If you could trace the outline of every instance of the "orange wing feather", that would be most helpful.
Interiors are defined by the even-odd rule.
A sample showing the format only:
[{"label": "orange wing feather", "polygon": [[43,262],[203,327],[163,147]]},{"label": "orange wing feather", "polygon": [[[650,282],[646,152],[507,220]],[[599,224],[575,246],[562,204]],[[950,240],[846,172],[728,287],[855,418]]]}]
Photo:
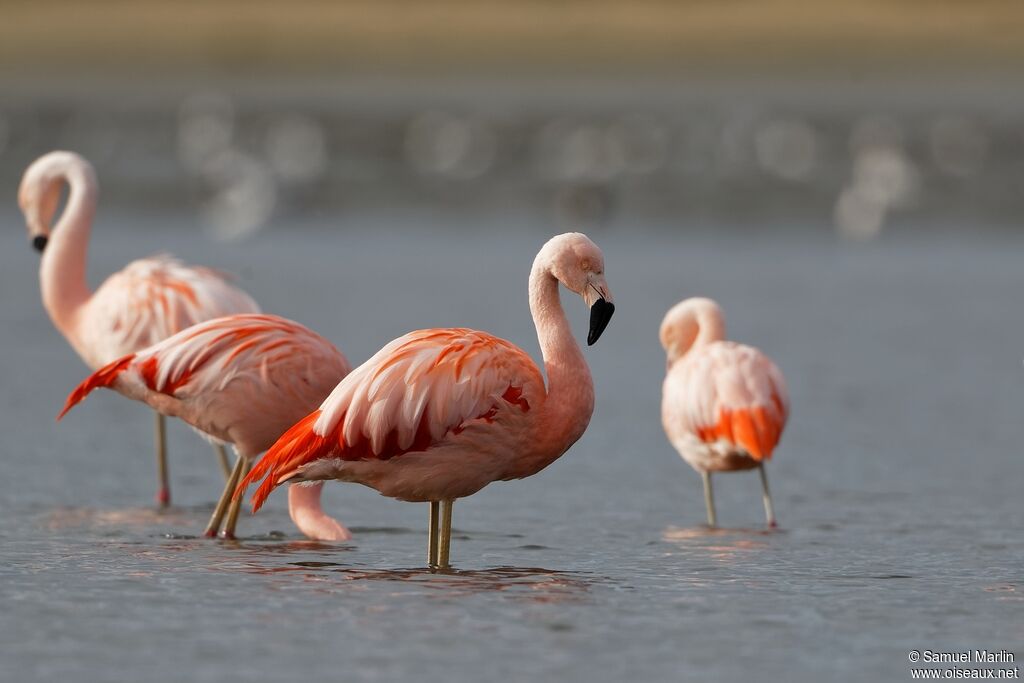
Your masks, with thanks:
[{"label": "orange wing feather", "polygon": [[[284,433],[236,489],[236,498],[252,483],[265,478],[253,496],[253,511],[258,510],[274,488],[291,477],[304,465],[326,457],[344,460],[386,460],[411,452],[425,451],[449,435],[461,433],[469,421],[493,422],[503,406],[527,412],[535,392],[543,387],[543,380],[531,359],[520,349],[503,340],[481,332],[462,329],[416,331],[392,342],[343,380],[323,405]],[[375,412],[370,406],[384,408]]]},{"label": "orange wing feather", "polygon": [[[739,446],[756,461],[769,460],[782,435],[788,412],[785,388],[780,372],[768,358],[754,348],[729,342],[718,342],[705,350],[703,354],[693,359],[690,390],[686,398],[693,403],[689,412],[693,417],[693,430],[700,439],[707,443],[725,441]],[[704,411],[704,406],[710,408],[715,418],[713,422],[699,417]]]},{"label": "orange wing feather", "polygon": [[68,397],[62,410],[56,419],[59,420],[76,405],[86,398],[95,388],[109,387],[115,382],[120,374],[128,368],[136,354],[130,354],[105,366],[91,375],[72,391]]}]

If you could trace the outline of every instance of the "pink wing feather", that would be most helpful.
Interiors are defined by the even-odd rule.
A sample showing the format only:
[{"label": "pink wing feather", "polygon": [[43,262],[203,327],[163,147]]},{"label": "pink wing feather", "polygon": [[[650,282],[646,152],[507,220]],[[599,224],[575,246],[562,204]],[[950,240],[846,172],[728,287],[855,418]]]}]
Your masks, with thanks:
[{"label": "pink wing feather", "polygon": [[239,486],[235,496],[241,495],[250,483],[265,478],[252,500],[256,511],[274,488],[296,474],[300,467],[321,458],[338,458],[344,460],[385,460],[410,452],[425,451],[452,434],[459,434],[470,422],[500,423],[504,414],[512,410],[526,412],[544,395],[544,382],[533,360],[521,349],[502,339],[475,330],[457,328],[414,331],[391,342],[344,379],[318,409],[292,427],[271,448]]},{"label": "pink wing feather", "polygon": [[[247,314],[222,317],[193,326],[149,348],[114,361],[89,377],[71,393],[59,419],[97,387],[111,387],[119,380],[140,392],[154,392],[182,400],[223,390],[230,382],[247,377],[258,383],[269,369],[283,360],[303,359],[307,366],[305,373],[288,373],[289,377],[301,385],[302,375],[313,375],[320,364],[330,363],[332,372],[342,375],[348,370],[347,361],[328,341],[301,325],[276,316],[260,314]],[[305,391],[305,386],[293,387],[297,394]],[[277,390],[287,393],[288,386],[278,386]]]},{"label": "pink wing feather", "polygon": [[129,353],[146,348],[200,322],[230,315],[261,312],[258,306],[248,294],[231,284],[227,276],[208,268],[186,266],[171,256],[160,255],[134,261],[120,271],[112,275],[102,284],[88,304],[91,323],[86,331],[88,348],[96,350],[95,363],[105,363]]},{"label": "pink wing feather", "polygon": [[717,342],[695,350],[675,366],[666,381],[666,410],[671,412],[669,419],[681,422],[682,426],[702,440],[709,443],[723,440],[745,450],[756,460],[769,460],[780,438],[788,417],[788,396],[784,380],[777,366],[760,351],[752,347],[732,342]]}]

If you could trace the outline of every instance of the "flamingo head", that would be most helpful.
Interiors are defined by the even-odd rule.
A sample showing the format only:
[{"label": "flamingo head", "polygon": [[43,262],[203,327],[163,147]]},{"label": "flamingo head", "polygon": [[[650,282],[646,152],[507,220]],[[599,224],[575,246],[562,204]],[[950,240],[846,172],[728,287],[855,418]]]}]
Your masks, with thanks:
[{"label": "flamingo head", "polygon": [[18,197],[19,205],[24,215],[31,244],[37,251],[42,252],[46,247],[56,214],[61,203],[63,190],[71,174],[88,175],[90,179],[94,178],[91,166],[81,157],[75,153],[58,151],[46,154],[32,163],[24,173],[19,189]]},{"label": "flamingo head", "polygon": [[605,268],[603,254],[598,246],[583,233],[566,233],[553,238],[543,247],[539,256],[547,261],[549,272],[567,288],[581,296],[590,309],[590,325],[587,343],[592,346],[597,341],[607,326],[615,310],[614,300],[604,275]]},{"label": "flamingo head", "polygon": [[668,364],[670,365],[689,351],[697,341],[698,333],[705,332],[702,338],[710,341],[723,339],[725,334],[724,316],[718,304],[709,298],[695,297],[684,300],[672,307],[666,314],[660,326],[659,335],[660,341],[668,356]]}]

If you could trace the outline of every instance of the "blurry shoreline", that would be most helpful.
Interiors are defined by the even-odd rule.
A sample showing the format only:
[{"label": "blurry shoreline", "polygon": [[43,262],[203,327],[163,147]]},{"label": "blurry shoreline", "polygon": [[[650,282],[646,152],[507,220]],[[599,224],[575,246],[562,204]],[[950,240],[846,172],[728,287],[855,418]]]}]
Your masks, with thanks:
[{"label": "blurry shoreline", "polygon": [[832,231],[853,239],[871,239],[887,229],[997,231],[1016,227],[1024,208],[1024,90],[1005,79],[930,82],[893,79],[852,83],[806,79],[392,78],[325,79],[210,79],[45,81],[0,81],[0,185],[11,202],[23,169],[38,155],[57,148],[77,150],[96,165],[103,189],[102,205],[144,210],[182,209],[223,239],[240,238],[271,225],[333,215],[341,225],[360,216],[422,215],[461,226],[515,216],[556,229],[646,228],[655,230]]},{"label": "blurry shoreline", "polygon": [[247,74],[486,73],[583,75],[776,73],[783,74],[901,74],[1018,72],[1024,61],[1024,5],[1009,0],[913,2],[894,0],[865,0],[855,3],[808,3],[797,0],[746,0],[725,2],[648,0],[626,3],[603,0],[526,1],[405,0],[301,0],[294,2],[219,0],[186,3],[45,0],[6,4],[0,30],[0,73],[41,75],[136,74],[167,76],[183,72],[238,76]]}]

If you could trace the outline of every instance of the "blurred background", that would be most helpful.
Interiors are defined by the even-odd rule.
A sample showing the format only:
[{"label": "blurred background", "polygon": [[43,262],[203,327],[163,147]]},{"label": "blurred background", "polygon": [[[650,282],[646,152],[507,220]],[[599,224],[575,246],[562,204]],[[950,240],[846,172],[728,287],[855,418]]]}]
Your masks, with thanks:
[{"label": "blurred background", "polygon": [[431,220],[481,231],[528,227],[540,230],[809,231],[864,241],[891,230],[958,231],[1013,230],[1024,206],[1024,96],[1020,76],[1024,52],[1024,7],[1010,0],[951,1],[879,0],[808,5],[797,0],[478,2],[459,0],[356,2],[149,2],[40,0],[4,3],[0,34],[0,180],[3,202],[12,202],[19,174],[34,157],[56,147],[80,151],[98,167],[105,205],[173,211],[225,241],[328,216],[335,229],[362,230],[383,222]]}]

